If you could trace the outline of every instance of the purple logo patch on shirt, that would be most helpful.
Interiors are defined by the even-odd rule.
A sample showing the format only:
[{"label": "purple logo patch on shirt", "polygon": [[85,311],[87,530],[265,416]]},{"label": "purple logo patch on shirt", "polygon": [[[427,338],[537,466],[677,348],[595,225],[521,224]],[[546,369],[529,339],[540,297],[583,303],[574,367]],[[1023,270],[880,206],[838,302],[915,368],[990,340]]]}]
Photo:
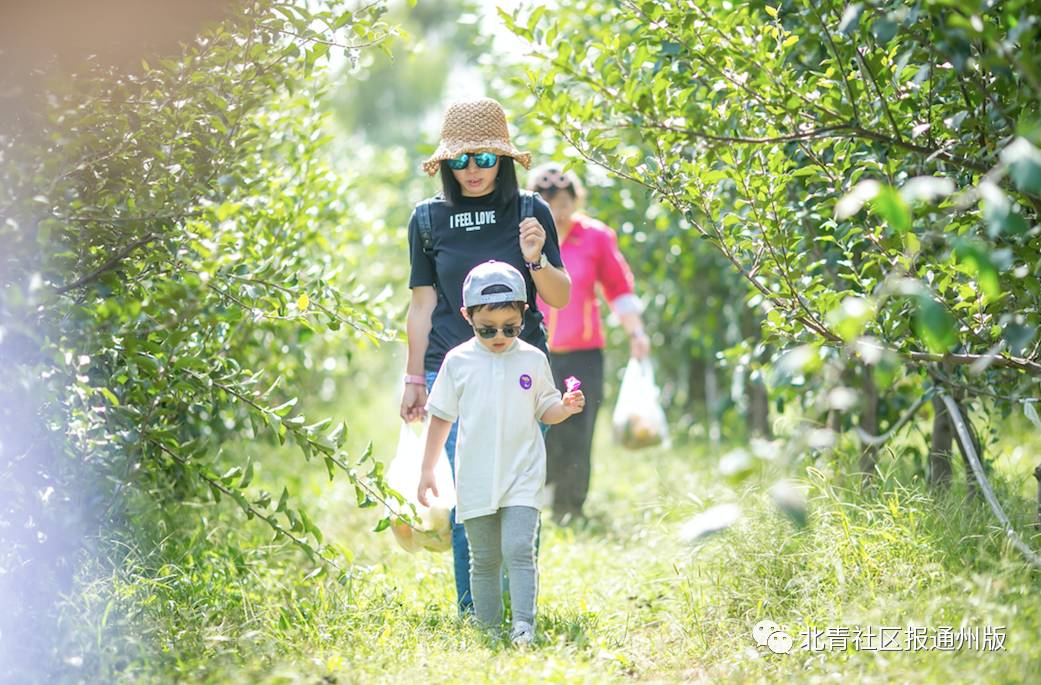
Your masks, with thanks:
[{"label": "purple logo patch on shirt", "polygon": [[519,379],[520,386],[526,390],[532,388],[532,379],[530,375],[526,374],[522,374]]}]

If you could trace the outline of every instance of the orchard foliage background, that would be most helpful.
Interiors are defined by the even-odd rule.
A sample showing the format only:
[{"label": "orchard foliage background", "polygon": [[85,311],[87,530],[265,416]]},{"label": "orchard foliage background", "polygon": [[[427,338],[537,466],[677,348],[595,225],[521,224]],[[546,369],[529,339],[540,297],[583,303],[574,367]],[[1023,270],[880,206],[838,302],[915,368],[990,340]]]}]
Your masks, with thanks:
[{"label": "orchard foliage background", "polygon": [[[355,269],[373,249],[365,222],[351,212],[353,182],[332,157],[328,111],[320,104],[331,81],[314,77],[334,51],[342,61],[357,61],[362,50],[386,49],[397,30],[383,21],[383,2],[357,8],[333,1],[307,9],[287,3],[242,2],[229,9],[226,20],[204,27],[176,55],[146,55],[128,71],[95,58],[72,73],[48,73],[47,90],[14,120],[14,134],[1,137],[4,162],[0,190],[2,401],[3,536],[4,634],[29,637],[0,658],[8,677],[31,665],[49,645],[54,594],[68,589],[82,547],[104,527],[133,528],[141,505],[161,511],[175,503],[229,499],[311,557],[316,574],[343,564],[342,551],[328,543],[301,504],[282,483],[254,483],[256,451],[288,441],[299,447],[295,459],[310,460],[356,485],[358,506],[369,507],[388,496],[371,450],[350,454],[342,448],[349,428],[342,420],[307,418],[296,407],[300,390],[343,375],[357,345],[392,339],[380,297],[356,277]],[[227,446],[246,445],[230,456],[221,451]]]},{"label": "orchard foliage background", "polygon": [[[1038,392],[1039,360],[1039,209],[1041,205],[1040,68],[1028,55],[1041,30],[1030,2],[989,3],[925,1],[881,3],[728,3],[582,2],[551,17],[541,10],[504,17],[517,33],[538,45],[524,84],[536,118],[577,151],[576,165],[595,164],[641,186],[673,213],[669,220],[650,219],[630,244],[645,255],[645,274],[669,275],[653,282],[667,302],[656,309],[661,338],[708,350],[721,350],[719,312],[740,335],[726,357],[758,379],[764,362],[772,362],[767,381],[774,399],[797,398],[837,429],[852,421],[876,435],[928,385],[939,384],[976,407],[1006,412]],[[696,308],[721,293],[743,294],[747,307]],[[661,360],[687,377],[688,354]],[[942,482],[950,473],[939,458],[929,472]],[[749,316],[762,322],[762,339],[744,320]],[[732,276],[720,276],[720,259]]]}]

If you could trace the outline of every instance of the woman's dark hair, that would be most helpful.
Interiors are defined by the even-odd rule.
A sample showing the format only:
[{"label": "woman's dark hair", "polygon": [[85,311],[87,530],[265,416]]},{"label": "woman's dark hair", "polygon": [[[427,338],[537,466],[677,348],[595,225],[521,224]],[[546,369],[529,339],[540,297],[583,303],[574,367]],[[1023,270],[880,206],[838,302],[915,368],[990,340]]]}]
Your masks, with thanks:
[{"label": "woman's dark hair", "polygon": [[547,203],[561,193],[567,193],[576,203],[581,203],[584,198],[585,190],[576,174],[572,171],[565,172],[560,164],[550,162],[539,166],[532,170],[528,177],[528,190],[537,192]]},{"label": "woman's dark hair", "polygon": [[549,188],[537,188],[536,191],[547,203],[559,194],[563,193],[569,195],[573,200],[577,200],[577,194],[575,189],[572,185],[562,189],[554,186]]},{"label": "woman's dark hair", "polygon": [[[517,197],[519,187],[516,172],[514,158],[499,154],[499,166],[492,200],[496,204],[508,204]],[[441,160],[440,165],[440,174],[443,192],[447,204],[452,205],[458,204],[461,200],[462,196],[461,188],[446,160]]]}]

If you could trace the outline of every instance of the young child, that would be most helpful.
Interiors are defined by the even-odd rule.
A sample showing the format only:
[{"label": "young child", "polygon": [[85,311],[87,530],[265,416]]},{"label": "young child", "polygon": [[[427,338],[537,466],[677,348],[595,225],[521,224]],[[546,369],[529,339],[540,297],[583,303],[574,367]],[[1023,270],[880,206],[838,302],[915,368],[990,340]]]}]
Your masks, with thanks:
[{"label": "young child", "polygon": [[459,420],[455,464],[456,520],[464,525],[470,549],[470,578],[476,618],[482,625],[496,631],[502,620],[500,578],[503,562],[508,572],[513,619],[511,639],[515,644],[529,644],[533,641],[537,591],[536,540],[546,469],[545,443],[538,422],[557,424],[583,411],[585,399],[580,389],[561,395],[554,383],[548,360],[540,350],[518,338],[528,301],[525,282],[519,271],[509,264],[492,260],[475,266],[464,279],[462,313],[477,335],[447,352],[425,407],[431,417],[418,492],[419,503],[427,505],[427,491],[438,492],[433,470],[453,422]]}]

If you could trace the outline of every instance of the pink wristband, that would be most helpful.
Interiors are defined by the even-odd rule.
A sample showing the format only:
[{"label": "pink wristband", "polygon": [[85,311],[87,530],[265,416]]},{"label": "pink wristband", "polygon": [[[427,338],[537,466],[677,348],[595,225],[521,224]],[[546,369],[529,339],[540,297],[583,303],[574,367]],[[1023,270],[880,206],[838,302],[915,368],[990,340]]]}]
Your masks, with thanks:
[{"label": "pink wristband", "polygon": [[419,385],[426,386],[426,382],[424,376],[406,374],[404,377],[404,384],[414,384]]}]

